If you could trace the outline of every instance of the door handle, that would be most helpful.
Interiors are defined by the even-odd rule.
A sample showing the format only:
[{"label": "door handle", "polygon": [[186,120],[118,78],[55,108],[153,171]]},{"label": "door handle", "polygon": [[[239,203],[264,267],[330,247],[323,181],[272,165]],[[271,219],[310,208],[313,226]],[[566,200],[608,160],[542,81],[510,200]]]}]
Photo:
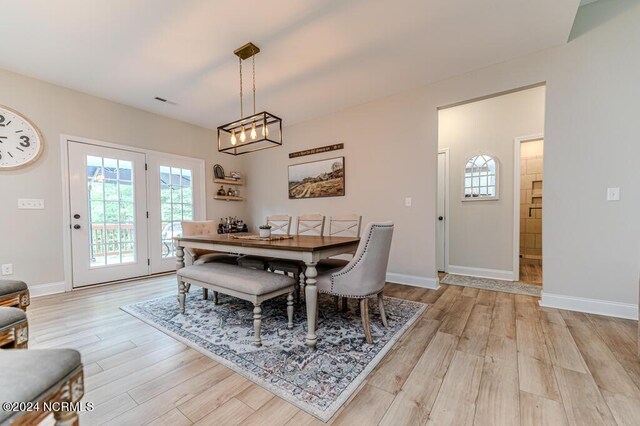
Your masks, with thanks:
[{"label": "door handle", "polygon": [[80,217],[80,214],[76,214],[78,213],[74,214],[74,219],[80,219],[81,215]]},{"label": "door handle", "polygon": [[438,219],[440,221],[441,221],[445,218],[443,216],[439,216]]},{"label": "door handle", "polygon": [[78,224],[76,224],[72,227],[77,230],[81,228],[82,227]]}]

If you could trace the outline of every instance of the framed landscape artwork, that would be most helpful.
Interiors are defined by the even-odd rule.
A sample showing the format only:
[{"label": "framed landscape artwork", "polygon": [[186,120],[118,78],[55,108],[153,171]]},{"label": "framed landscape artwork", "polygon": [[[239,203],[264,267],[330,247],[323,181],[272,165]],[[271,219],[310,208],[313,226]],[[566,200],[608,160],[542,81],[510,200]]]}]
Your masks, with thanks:
[{"label": "framed landscape artwork", "polygon": [[311,198],[345,196],[345,176],[344,171],[345,161],[344,157],[338,157],[329,159],[292,165],[288,167],[288,181],[289,199],[296,199]]}]

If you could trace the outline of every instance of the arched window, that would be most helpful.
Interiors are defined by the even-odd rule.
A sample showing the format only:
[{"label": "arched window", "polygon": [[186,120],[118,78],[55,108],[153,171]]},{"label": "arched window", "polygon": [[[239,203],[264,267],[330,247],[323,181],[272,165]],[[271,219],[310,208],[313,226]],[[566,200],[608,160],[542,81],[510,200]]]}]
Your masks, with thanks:
[{"label": "arched window", "polygon": [[464,173],[464,189],[463,200],[487,200],[498,199],[498,164],[495,158],[487,154],[479,154],[471,157],[466,163]]}]

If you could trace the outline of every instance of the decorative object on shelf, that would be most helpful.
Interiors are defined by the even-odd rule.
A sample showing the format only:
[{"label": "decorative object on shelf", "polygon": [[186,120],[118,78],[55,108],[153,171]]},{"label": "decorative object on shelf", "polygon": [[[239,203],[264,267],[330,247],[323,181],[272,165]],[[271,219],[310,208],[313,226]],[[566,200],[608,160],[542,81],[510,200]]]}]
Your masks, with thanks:
[{"label": "decorative object on shelf", "polygon": [[228,196],[235,196],[234,191],[230,188],[229,188],[226,194]]},{"label": "decorative object on shelf", "polygon": [[499,198],[498,189],[498,162],[496,158],[487,154],[478,154],[470,157],[465,164],[462,201],[489,200],[496,200]]},{"label": "decorative object on shelf", "polygon": [[259,227],[259,234],[260,238],[270,238],[271,236],[271,225],[262,225],[260,226]]},{"label": "decorative object on shelf", "polygon": [[341,157],[328,159],[305,163],[290,165],[288,169],[288,178],[289,198],[294,199],[345,196],[345,177],[344,168],[345,158]]},{"label": "decorative object on shelf", "polygon": [[224,189],[223,185],[221,185],[219,191],[218,189],[217,194],[218,196],[222,196],[226,195],[226,193]]},{"label": "decorative object on shelf", "polygon": [[289,153],[289,158],[294,158],[321,153],[327,152],[331,151],[344,149],[344,143],[339,143],[337,144],[329,145],[321,147],[300,151]]},{"label": "decorative object on shelf", "polygon": [[22,114],[8,107],[0,105],[0,143],[2,143],[2,149],[0,152],[0,170],[11,170],[21,168],[33,163],[40,157],[44,149],[44,139],[40,131],[34,123]]},{"label": "decorative object on shelf", "polygon": [[236,197],[239,197],[240,196],[240,192],[239,189],[236,188],[234,191],[233,195]]},{"label": "decorative object on shelf", "polygon": [[[282,145],[282,119],[266,111],[256,113],[255,57],[261,50],[251,42],[247,44],[235,50],[234,54],[239,58],[240,82],[240,119],[224,125],[217,128],[218,138],[218,151],[233,155],[239,155],[275,147]],[[248,116],[244,117],[242,62],[248,58],[252,58],[253,94],[253,114]]]},{"label": "decorative object on shelf", "polygon": [[241,173],[236,171],[232,171],[231,173],[230,171],[230,176],[232,179],[239,180],[241,179]]},{"label": "decorative object on shelf", "polygon": [[217,179],[225,179],[225,174],[224,170],[221,165],[217,164],[216,164],[213,169],[214,173],[214,177]]}]

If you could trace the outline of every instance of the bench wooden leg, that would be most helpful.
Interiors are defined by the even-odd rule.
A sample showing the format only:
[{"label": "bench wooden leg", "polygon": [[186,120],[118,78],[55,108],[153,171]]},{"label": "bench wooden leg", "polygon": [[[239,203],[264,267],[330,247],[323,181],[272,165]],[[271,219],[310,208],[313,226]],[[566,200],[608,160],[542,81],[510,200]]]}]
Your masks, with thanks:
[{"label": "bench wooden leg", "polygon": [[255,335],[254,340],[254,345],[257,346],[261,346],[261,340],[260,336],[261,326],[261,320],[262,316],[261,314],[262,310],[260,304],[254,304],[254,311],[253,309],[254,315],[254,331]]},{"label": "bench wooden leg", "polygon": [[78,413],[74,411],[54,411],[55,426],[74,426],[79,425]]},{"label": "bench wooden leg", "polygon": [[179,288],[178,297],[180,313],[184,314],[185,312],[186,287],[184,282],[180,278],[179,281]]},{"label": "bench wooden leg", "polygon": [[293,293],[289,293],[287,297],[287,304],[288,324],[288,328],[291,329],[293,328],[293,316],[294,310]]},{"label": "bench wooden leg", "polygon": [[384,326],[388,328],[388,324],[384,305],[383,296],[383,292],[378,293],[378,305],[382,320]]},{"label": "bench wooden leg", "polygon": [[348,299],[347,297],[343,297],[342,300],[342,312],[346,313],[348,310]]},{"label": "bench wooden leg", "polygon": [[208,300],[208,289],[206,288],[201,289],[203,290],[203,300]]},{"label": "bench wooden leg", "polygon": [[218,293],[219,292],[215,291],[213,293],[213,299],[214,305],[218,305],[219,303],[218,297]]}]

